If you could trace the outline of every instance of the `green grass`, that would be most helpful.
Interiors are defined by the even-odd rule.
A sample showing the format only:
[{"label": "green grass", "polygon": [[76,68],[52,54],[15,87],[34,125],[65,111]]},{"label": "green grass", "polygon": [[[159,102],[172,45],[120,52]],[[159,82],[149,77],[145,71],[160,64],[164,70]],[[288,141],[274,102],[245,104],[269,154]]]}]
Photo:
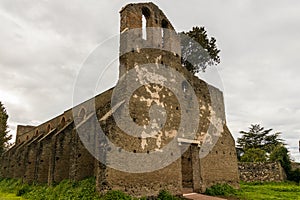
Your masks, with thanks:
[{"label": "green grass", "polygon": [[77,182],[66,180],[58,184],[53,186],[41,185],[30,185],[22,183],[20,180],[8,179],[4,179],[0,181],[0,200],[5,199],[14,199],[19,200],[23,199],[38,200],[64,200],[77,199],[90,200],[94,200],[103,199],[96,193],[95,186],[95,178],[90,178],[79,182]]},{"label": "green grass", "polygon": [[279,199],[286,200],[290,199],[295,200],[300,200],[300,185],[292,182],[286,182],[276,183],[270,182],[268,183],[241,183],[241,189],[237,191],[237,195],[235,195],[241,199],[252,200],[275,200]]},{"label": "green grass", "polygon": [[206,193],[207,195],[216,196],[228,197],[230,199],[253,200],[277,200],[281,199],[282,200],[300,200],[300,185],[293,182],[282,182],[278,183],[272,182],[263,183],[259,182],[255,182],[253,183],[241,183],[239,190],[234,189],[230,186],[226,184],[218,184],[211,187],[207,189]]},{"label": "green grass", "polygon": [[[110,191],[105,194],[101,196],[97,194],[95,186],[95,178],[89,178],[84,180],[77,182],[65,180],[56,185],[52,186],[43,185],[39,184],[35,185],[30,185],[23,183],[19,180],[9,179],[0,179],[0,200],[23,200],[27,199],[32,200],[139,200],[130,196],[120,191]],[[166,191],[161,191],[157,199],[160,200],[179,200],[179,198],[174,197]],[[145,197],[140,200],[146,200]]]},{"label": "green grass", "polygon": [[234,188],[227,184],[217,184],[209,188],[208,187],[206,191],[205,190],[205,194],[212,196],[233,196],[237,194],[237,192]]},{"label": "green grass", "polygon": [[[23,200],[27,199],[32,200],[78,200],[76,199],[89,200],[138,200],[118,191],[111,191],[106,194],[107,195],[99,196],[95,189],[95,178],[90,178],[77,182],[65,180],[58,184],[53,186],[39,185],[30,185],[22,183],[20,180],[6,179],[0,180],[0,200]],[[218,196],[224,196],[231,197],[228,199],[255,200],[275,200],[279,199],[286,200],[292,199],[293,200],[300,200],[300,185],[293,182],[270,183],[261,183],[258,182],[254,183],[240,183],[240,190],[236,190],[225,184],[221,185],[216,185],[207,190],[207,194]],[[158,197],[159,200],[174,200],[180,199],[174,197],[165,191],[161,191]]]},{"label": "green grass", "polygon": [[0,191],[0,200],[25,200],[25,199],[21,197],[17,197],[15,194],[9,193],[1,193]]}]

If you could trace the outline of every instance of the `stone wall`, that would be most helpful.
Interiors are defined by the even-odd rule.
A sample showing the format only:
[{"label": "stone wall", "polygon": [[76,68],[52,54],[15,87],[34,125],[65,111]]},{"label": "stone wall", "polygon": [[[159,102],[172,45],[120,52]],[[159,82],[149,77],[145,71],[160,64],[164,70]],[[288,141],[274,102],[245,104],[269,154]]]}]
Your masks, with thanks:
[{"label": "stone wall", "polygon": [[202,178],[203,184],[202,191],[205,191],[205,188],[210,187],[218,183],[227,183],[231,185],[236,188],[240,187],[239,186],[239,178],[237,162],[237,157],[235,147],[234,140],[227,127],[224,125],[224,131],[214,147],[207,156],[200,160],[201,164],[201,168]]},{"label": "stone wall", "polygon": [[262,182],[268,182],[273,181],[278,182],[286,180],[286,175],[284,171],[279,162],[269,162],[249,163],[243,163],[239,162],[238,165],[240,177],[241,182],[242,181],[249,182],[253,182],[257,181]]},{"label": "stone wall", "polygon": [[[34,135],[29,139],[16,144],[9,150],[3,154],[0,165],[1,165],[0,172],[1,176],[7,178],[21,178],[25,182],[31,183],[35,182],[52,184],[53,183],[62,181],[64,179],[81,180],[87,177],[95,176],[95,159],[82,143],[79,137],[73,121],[73,116],[70,109],[63,114],[50,121],[58,123],[52,123],[51,129],[46,130],[48,131],[40,131],[38,135]],[[102,105],[110,97],[111,91],[110,90],[98,96],[95,101],[97,106]],[[94,141],[93,134],[90,134],[92,130],[89,126],[89,119],[81,126],[88,135],[90,140]],[[74,111],[79,110],[83,107],[85,107],[89,115],[91,111],[89,100],[78,106],[78,110],[75,106]],[[35,127],[35,129],[42,130],[49,121],[40,126]],[[30,135],[36,131],[33,130],[25,133]],[[76,120],[84,121],[85,116]],[[68,119],[63,121],[62,119]]]},{"label": "stone wall", "polygon": [[[25,133],[29,133],[28,132],[33,130],[36,127],[32,126],[29,126],[19,125],[17,126],[16,139],[16,143],[20,143],[24,141],[24,139],[27,139],[27,134]],[[22,141],[20,137],[22,136]],[[25,136],[25,137],[23,136],[24,134]]]},{"label": "stone wall", "polygon": [[300,169],[300,163],[292,162],[291,164],[292,170],[295,170]]}]

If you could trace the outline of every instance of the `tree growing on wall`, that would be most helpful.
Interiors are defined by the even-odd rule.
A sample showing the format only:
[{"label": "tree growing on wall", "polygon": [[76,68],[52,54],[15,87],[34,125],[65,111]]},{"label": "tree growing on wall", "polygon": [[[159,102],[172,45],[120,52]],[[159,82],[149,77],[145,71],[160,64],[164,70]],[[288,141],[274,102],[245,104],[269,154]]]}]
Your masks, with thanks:
[{"label": "tree growing on wall", "polygon": [[8,142],[11,139],[12,135],[9,135],[8,127],[7,123],[8,117],[8,115],[4,106],[0,101],[0,155],[7,149],[9,145]]},{"label": "tree growing on wall", "polygon": [[192,28],[192,30],[188,32],[181,32],[181,54],[182,66],[194,74],[201,72],[205,72],[206,68],[209,66],[216,65],[220,63],[220,57],[219,55],[220,51],[217,47],[216,43],[216,39],[213,37],[210,38],[207,34],[207,32],[204,27],[196,27],[198,26]]}]

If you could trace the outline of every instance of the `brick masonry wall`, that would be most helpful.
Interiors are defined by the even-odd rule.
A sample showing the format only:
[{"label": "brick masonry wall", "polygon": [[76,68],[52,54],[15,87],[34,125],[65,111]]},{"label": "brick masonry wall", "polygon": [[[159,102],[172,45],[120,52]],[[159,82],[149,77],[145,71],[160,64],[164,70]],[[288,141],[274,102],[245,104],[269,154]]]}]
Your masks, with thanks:
[{"label": "brick masonry wall", "polygon": [[241,181],[250,182],[256,182],[254,181],[265,182],[273,181],[277,182],[286,180],[286,175],[284,171],[279,162],[275,162],[255,163],[240,163],[242,162],[238,163],[238,164],[240,179]]}]

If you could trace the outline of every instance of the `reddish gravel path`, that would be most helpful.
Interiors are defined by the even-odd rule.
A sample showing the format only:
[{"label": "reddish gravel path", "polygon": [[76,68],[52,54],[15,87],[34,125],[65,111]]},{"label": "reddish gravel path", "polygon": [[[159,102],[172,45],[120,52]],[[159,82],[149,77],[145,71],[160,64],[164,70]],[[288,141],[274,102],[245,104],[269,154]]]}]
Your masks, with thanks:
[{"label": "reddish gravel path", "polygon": [[195,193],[190,193],[188,194],[184,194],[183,196],[188,199],[195,200],[226,200],[222,198],[209,196]]}]

